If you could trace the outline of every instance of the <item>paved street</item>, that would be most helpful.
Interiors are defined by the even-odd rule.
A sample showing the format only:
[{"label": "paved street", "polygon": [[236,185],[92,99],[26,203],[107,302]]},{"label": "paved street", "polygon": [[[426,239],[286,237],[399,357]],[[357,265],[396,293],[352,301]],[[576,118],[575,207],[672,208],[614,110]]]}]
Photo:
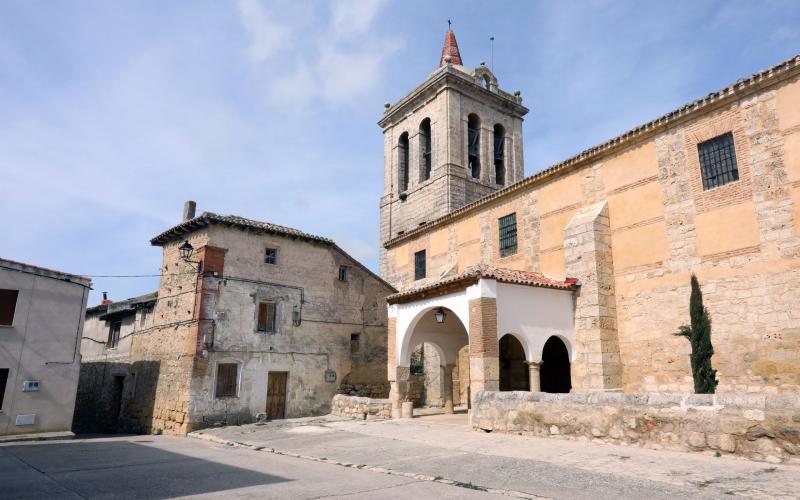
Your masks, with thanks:
[{"label": "paved street", "polygon": [[355,499],[380,498],[504,498],[484,493],[438,483],[362,470],[214,444],[192,439],[162,436],[134,436],[31,443],[0,446],[0,499],[58,499],[101,498],[132,499],[136,498],[159,499],[187,497],[204,498],[276,498],[307,499],[347,497]]},{"label": "paved street", "polygon": [[396,421],[356,421],[330,417],[310,418],[203,431],[192,438],[160,436],[126,436],[0,445],[0,498],[220,498],[241,497],[311,499],[316,498],[537,498],[729,498],[733,496],[761,498],[797,498],[797,486],[800,482],[800,465],[762,463],[733,458],[552,439],[543,439],[469,431],[464,424],[464,416],[438,416]]}]

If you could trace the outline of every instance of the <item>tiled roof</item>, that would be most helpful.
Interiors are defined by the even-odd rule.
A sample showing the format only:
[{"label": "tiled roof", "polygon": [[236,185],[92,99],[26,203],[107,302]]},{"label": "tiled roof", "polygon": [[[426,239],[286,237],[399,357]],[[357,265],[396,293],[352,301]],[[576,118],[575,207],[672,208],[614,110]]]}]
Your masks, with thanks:
[{"label": "tiled roof", "polygon": [[440,60],[440,66],[443,66],[447,64],[446,57],[450,57],[449,63],[456,65],[461,65],[463,64],[454,32],[451,30],[446,31],[445,41]]},{"label": "tiled roof", "polygon": [[553,279],[536,272],[512,270],[485,265],[476,265],[467,268],[462,272],[454,276],[445,278],[433,283],[391,295],[387,297],[387,303],[394,303],[405,302],[415,298],[423,298],[429,295],[435,295],[437,291],[457,285],[467,285],[473,283],[482,278],[498,280],[498,282],[564,290],[574,290],[579,285],[576,278],[568,278],[563,281]]},{"label": "tiled roof", "polygon": [[107,312],[112,313],[127,309],[134,310],[137,305],[144,304],[151,302],[155,303],[157,299],[158,293],[157,291],[119,301],[111,302],[107,304],[101,304],[87,308],[86,313],[87,315]]},{"label": "tiled roof", "polygon": [[657,118],[598,145],[585,150],[578,154],[504,188],[494,192],[417,228],[383,242],[384,249],[390,247],[456,218],[506,195],[532,186],[570,169],[577,168],[610,152],[627,146],[634,140],[649,136],[661,131],[693,114],[710,109],[722,102],[726,102],[744,95],[750,89],[782,79],[792,71],[800,68],[800,53],[769,68],[740,79],[724,88],[686,104]]},{"label": "tiled roof", "polygon": [[345,257],[355,265],[382,283],[391,290],[396,290],[392,286],[341,248],[331,239],[306,233],[300,230],[267,222],[259,221],[233,215],[224,216],[209,212],[203,212],[201,215],[177,225],[163,232],[150,240],[152,246],[161,246],[173,240],[179,239],[192,232],[201,228],[216,224],[224,225],[251,232],[272,234],[322,244],[331,247]]},{"label": "tiled roof", "polygon": [[249,219],[233,215],[220,215],[209,212],[204,212],[199,216],[172,227],[151,239],[151,245],[160,246],[168,242],[181,237],[200,228],[215,224],[226,225],[255,232],[272,234],[329,244],[333,244],[332,240],[319,236],[314,235],[292,228],[266,222]]}]

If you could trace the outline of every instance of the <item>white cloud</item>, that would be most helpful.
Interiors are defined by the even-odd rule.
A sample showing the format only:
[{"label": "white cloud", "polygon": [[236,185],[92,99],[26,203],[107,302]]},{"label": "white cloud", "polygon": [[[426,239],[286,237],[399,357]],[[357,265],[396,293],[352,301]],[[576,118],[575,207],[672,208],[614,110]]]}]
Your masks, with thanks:
[{"label": "white cloud", "polygon": [[265,61],[278,52],[291,46],[294,34],[290,26],[283,24],[257,0],[239,0],[238,5],[239,16],[250,40],[247,50],[249,57],[255,62],[261,62]]},{"label": "white cloud", "polygon": [[331,27],[333,35],[337,38],[342,39],[346,39],[361,35],[369,31],[374,18],[377,13],[385,4],[385,0],[339,0],[333,6],[331,22]]}]

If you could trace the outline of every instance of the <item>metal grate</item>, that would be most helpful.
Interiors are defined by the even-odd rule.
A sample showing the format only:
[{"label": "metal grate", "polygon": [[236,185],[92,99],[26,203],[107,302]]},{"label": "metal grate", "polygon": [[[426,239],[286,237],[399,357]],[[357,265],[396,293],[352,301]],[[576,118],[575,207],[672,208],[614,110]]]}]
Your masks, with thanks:
[{"label": "metal grate", "polygon": [[722,135],[698,144],[698,150],[702,175],[703,189],[706,190],[739,180],[739,176],[733,137],[731,131]]},{"label": "metal grate", "polygon": [[516,214],[512,212],[512,214],[499,218],[499,242],[500,256],[504,257],[518,253],[517,252],[517,237]]},{"label": "metal grate", "polygon": [[237,386],[238,364],[234,363],[221,363],[217,365],[216,394],[216,398],[229,397],[236,397],[237,393]]},{"label": "metal grate", "polygon": [[425,250],[423,250],[415,253],[415,280],[422,279],[426,277],[426,254]]}]

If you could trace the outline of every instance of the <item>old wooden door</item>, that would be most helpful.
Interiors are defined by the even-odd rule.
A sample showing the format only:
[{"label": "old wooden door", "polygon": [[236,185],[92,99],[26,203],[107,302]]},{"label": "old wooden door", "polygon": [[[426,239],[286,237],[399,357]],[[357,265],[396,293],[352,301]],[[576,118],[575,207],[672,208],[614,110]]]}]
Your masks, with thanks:
[{"label": "old wooden door", "polygon": [[287,383],[287,372],[275,372],[269,371],[268,376],[267,405],[266,411],[270,419],[280,419],[285,418]]}]

